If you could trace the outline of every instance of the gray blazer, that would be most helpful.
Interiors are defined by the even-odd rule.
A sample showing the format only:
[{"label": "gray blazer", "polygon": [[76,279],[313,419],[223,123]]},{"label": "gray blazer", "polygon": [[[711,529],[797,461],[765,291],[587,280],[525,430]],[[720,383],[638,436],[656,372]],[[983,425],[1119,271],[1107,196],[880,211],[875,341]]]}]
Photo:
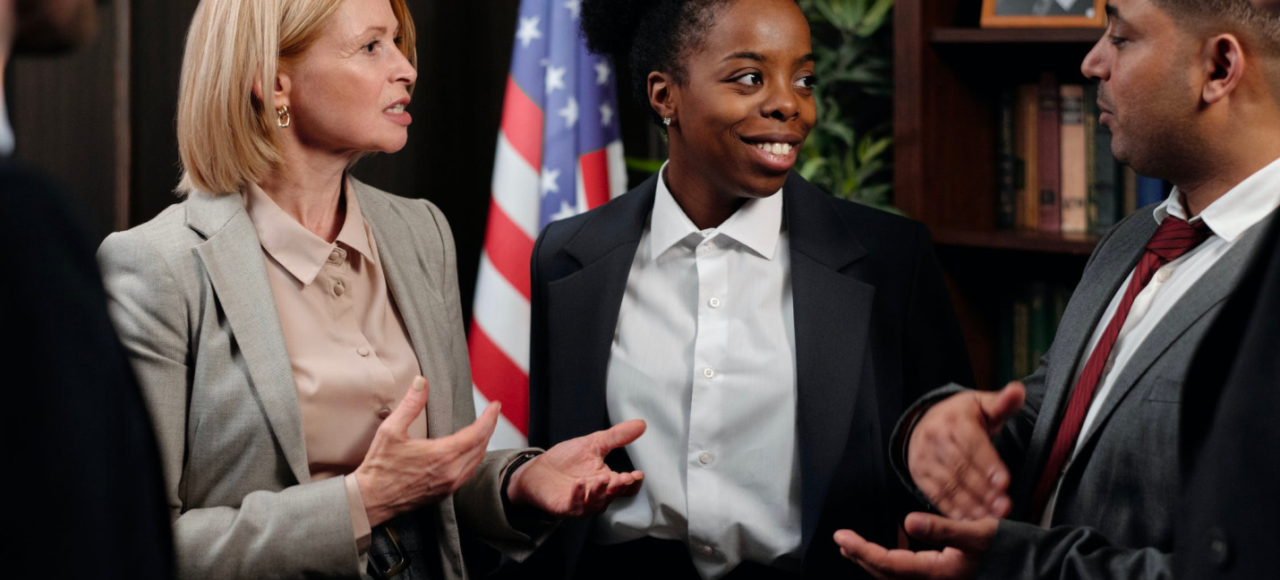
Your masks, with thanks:
[{"label": "gray blazer", "polygon": [[[150,411],[160,445],[180,577],[191,578],[361,577],[342,478],[311,482],[296,389],[257,234],[239,195],[218,196],[196,193],[145,224],[108,237],[98,251],[113,320],[128,351]],[[399,198],[353,180],[353,191],[373,232],[389,285],[430,388],[427,410],[430,437],[441,437],[469,424],[476,416],[457,285],[454,240],[442,213],[428,201]],[[451,498],[427,509],[435,523],[445,579],[466,579],[460,534],[476,535],[513,558],[524,559],[539,541],[513,529],[504,513],[499,492],[501,475],[518,451],[489,453],[474,477]]]},{"label": "gray blazer", "polygon": [[[1136,265],[1157,226],[1149,206],[1121,221],[1100,241],[1068,306],[1052,345],[1034,374],[1024,379],[1028,394],[1023,410],[1009,421],[995,443],[1014,478],[1009,491],[1015,510],[1001,523],[978,573],[977,578],[1169,578],[1180,480],[1179,419],[1182,382],[1197,346],[1237,283],[1272,215],[1253,227],[1189,290],[1151,333],[1121,372],[1089,431],[1083,435],[1076,458],[1068,465],[1057,497],[1051,529],[1044,530],[1026,513],[1076,378],[1073,374],[1109,302]],[[902,445],[915,418],[933,403],[963,389],[952,384],[926,396],[904,415],[892,437],[899,450],[891,455],[901,479],[915,491],[903,462]]]}]

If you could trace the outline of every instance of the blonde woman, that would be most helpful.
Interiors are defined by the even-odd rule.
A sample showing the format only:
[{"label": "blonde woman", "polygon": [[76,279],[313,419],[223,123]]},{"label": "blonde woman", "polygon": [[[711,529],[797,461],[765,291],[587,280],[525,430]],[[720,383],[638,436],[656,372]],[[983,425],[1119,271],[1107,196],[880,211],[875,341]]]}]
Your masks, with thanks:
[{"label": "blonde woman", "polygon": [[350,177],[346,171],[366,152],[397,152],[406,142],[411,90],[416,80],[413,24],[404,0],[203,0],[189,32],[182,76],[177,126],[184,175],[178,190],[187,197],[148,223],[107,238],[99,252],[114,319],[147,400],[160,443],[180,576],[191,578],[353,577],[458,579],[469,577],[460,548],[465,537],[478,537],[517,560],[525,557],[550,530],[553,519],[599,513],[613,498],[636,492],[643,474],[611,472],[602,456],[640,436],[644,423],[633,421],[552,448],[484,453],[499,411],[493,404],[476,419],[458,297],[453,239],[437,207],[376,190]]}]

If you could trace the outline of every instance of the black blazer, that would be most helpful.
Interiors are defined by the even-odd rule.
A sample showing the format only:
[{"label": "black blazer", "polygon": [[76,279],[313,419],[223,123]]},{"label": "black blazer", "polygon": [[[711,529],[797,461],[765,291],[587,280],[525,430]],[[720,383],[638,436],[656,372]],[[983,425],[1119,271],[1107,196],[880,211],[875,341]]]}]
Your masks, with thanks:
[{"label": "black blazer", "polygon": [[10,276],[0,287],[0,325],[10,346],[0,351],[0,367],[4,375],[6,457],[15,473],[18,495],[8,518],[22,527],[10,549],[17,555],[15,577],[41,577],[86,568],[94,578],[148,579],[171,578],[174,559],[157,450],[147,412],[122,347],[108,318],[106,297],[94,256],[95,245],[58,190],[43,178],[0,160],[0,242]]},{"label": "black blazer", "polygon": [[[802,474],[802,559],[808,577],[858,573],[862,570],[841,557],[830,536],[839,528],[851,528],[884,545],[897,545],[897,526],[911,502],[898,485],[890,485],[885,452],[891,431],[906,404],[949,381],[972,385],[967,353],[926,228],[922,224],[861,205],[831,198],[793,172],[783,188],[785,221],[790,241],[796,346],[797,412],[796,424]],[[530,374],[530,443],[545,447],[607,427],[606,377],[618,315],[634,255],[654,203],[657,175],[627,194],[585,214],[549,224],[537,240],[532,260],[532,324]],[[590,530],[588,522],[565,522],[550,545],[542,547],[530,563],[541,577],[570,576]],[[631,469],[624,452],[615,452],[608,460],[616,469]]]},{"label": "black blazer", "polygon": [[1184,466],[1184,484],[1175,555],[1180,577],[1201,579],[1275,577],[1275,547],[1280,544],[1280,496],[1280,429],[1275,422],[1280,414],[1280,221],[1274,221],[1257,251],[1257,256],[1201,346],[1184,385],[1181,444],[1184,457],[1192,458]]}]

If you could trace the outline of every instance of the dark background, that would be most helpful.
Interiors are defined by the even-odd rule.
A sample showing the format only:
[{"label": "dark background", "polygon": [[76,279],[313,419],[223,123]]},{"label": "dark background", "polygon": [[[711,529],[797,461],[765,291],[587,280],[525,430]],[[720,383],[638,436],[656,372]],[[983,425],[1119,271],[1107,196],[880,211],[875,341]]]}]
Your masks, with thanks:
[{"label": "dark background", "polygon": [[[179,177],[175,127],[177,91],[186,33],[199,0],[114,0],[100,9],[98,34],[90,47],[68,56],[52,58],[19,58],[9,67],[7,85],[10,116],[17,139],[16,158],[51,173],[70,192],[97,238],[147,221],[178,199],[173,193]],[[427,198],[441,207],[455,231],[464,314],[469,315],[489,204],[492,166],[519,0],[408,0],[418,32],[419,76],[410,111],[414,117],[405,149],[393,155],[378,155],[362,161],[353,172],[367,183],[402,196]],[[620,103],[629,153],[644,156],[652,150],[652,133],[629,103]]]}]

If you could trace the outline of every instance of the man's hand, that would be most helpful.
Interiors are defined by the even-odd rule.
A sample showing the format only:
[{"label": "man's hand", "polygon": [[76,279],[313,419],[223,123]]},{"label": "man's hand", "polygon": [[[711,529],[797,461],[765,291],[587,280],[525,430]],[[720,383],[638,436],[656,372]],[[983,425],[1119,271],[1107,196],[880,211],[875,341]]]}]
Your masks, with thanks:
[{"label": "man's hand", "polygon": [[1006,493],[1010,480],[1010,475],[991,442],[991,437],[1001,430],[1006,420],[1021,409],[1025,399],[1025,387],[1015,381],[998,392],[968,391],[951,396],[930,408],[914,427],[908,443],[907,456],[908,469],[915,484],[944,515],[957,520],[975,520],[983,518],[1001,518],[1009,513],[1012,504]]},{"label": "man's hand", "polygon": [[898,549],[890,550],[864,539],[850,530],[840,530],[833,536],[843,556],[858,564],[879,580],[896,579],[963,580],[972,578],[998,527],[997,519],[988,518],[970,522],[963,522],[918,512],[907,515],[904,527],[909,535],[927,543],[944,546],[944,550],[914,552]]},{"label": "man's hand", "polygon": [[408,427],[424,409],[428,398],[427,380],[418,376],[397,407],[378,428],[365,458],[355,473],[370,524],[375,527],[399,514],[427,505],[438,503],[449,496],[473,476],[485,453],[488,442],[495,429],[500,405],[492,402],[474,423],[446,437],[435,439],[413,439],[408,436]]},{"label": "man's hand", "polygon": [[556,518],[589,516],[603,512],[611,502],[620,497],[636,495],[644,478],[641,471],[614,473],[603,461],[610,451],[634,442],[645,431],[646,425],[643,420],[631,420],[614,426],[609,429],[563,442],[522,465],[512,475],[508,485],[507,494],[512,504],[533,506]]}]

